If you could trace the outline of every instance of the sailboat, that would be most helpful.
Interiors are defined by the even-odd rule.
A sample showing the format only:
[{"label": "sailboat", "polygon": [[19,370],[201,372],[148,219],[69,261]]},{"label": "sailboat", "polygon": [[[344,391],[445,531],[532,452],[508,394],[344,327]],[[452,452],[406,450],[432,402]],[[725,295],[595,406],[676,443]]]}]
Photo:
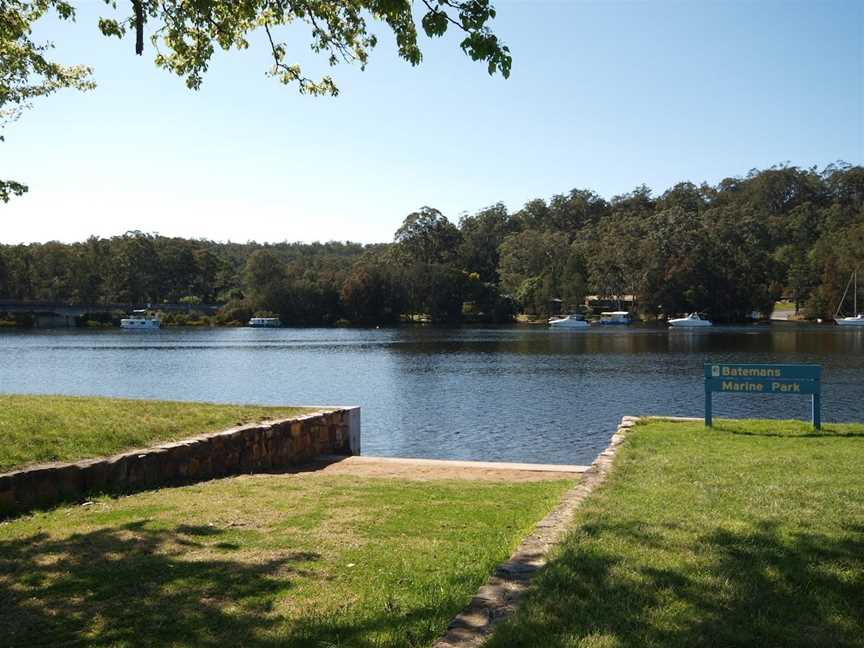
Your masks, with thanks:
[{"label": "sailboat", "polygon": [[[838,325],[848,327],[864,327],[864,315],[858,311],[857,300],[857,269],[852,274],[844,292],[834,318]],[[853,286],[853,316],[850,317],[838,318],[839,313],[851,283]]]}]

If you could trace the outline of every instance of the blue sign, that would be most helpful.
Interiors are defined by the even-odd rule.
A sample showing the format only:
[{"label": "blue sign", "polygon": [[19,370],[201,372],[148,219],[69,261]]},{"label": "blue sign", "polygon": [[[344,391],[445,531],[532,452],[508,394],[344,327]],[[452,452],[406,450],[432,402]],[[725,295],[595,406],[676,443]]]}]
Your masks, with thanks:
[{"label": "blue sign", "polygon": [[775,394],[811,395],[811,416],[813,425],[816,430],[821,429],[821,365],[797,364],[734,364],[706,363],[704,367],[705,389],[705,426],[712,426],[712,393]]}]

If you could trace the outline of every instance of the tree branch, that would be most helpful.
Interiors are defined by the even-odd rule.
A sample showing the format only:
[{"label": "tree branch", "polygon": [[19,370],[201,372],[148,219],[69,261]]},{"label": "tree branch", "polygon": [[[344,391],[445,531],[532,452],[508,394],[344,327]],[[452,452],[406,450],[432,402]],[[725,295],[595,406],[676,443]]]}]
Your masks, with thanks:
[{"label": "tree branch", "polygon": [[140,0],[132,0],[133,9],[135,16],[136,42],[135,51],[138,56],[143,55],[144,43],[144,25],[145,19],[143,7]]},{"label": "tree branch", "polygon": [[[432,12],[436,14],[440,14],[444,16],[451,23],[467,33],[469,31],[464,25],[461,21],[458,21],[451,17],[447,12],[442,10],[437,7],[433,7],[429,0],[423,0],[423,2],[428,9]],[[444,3],[454,8],[453,5],[448,2]]]}]

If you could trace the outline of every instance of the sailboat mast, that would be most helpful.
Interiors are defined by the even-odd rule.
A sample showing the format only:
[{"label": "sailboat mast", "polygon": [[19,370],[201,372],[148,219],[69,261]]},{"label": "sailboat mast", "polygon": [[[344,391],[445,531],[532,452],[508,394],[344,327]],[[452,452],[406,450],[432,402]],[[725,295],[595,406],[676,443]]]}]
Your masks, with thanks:
[{"label": "sailboat mast", "polygon": [[857,298],[857,270],[853,273],[854,279],[854,296],[853,300],[854,304],[853,311],[853,317],[858,315]]},{"label": "sailboat mast", "polygon": [[[843,306],[846,297],[848,293],[849,288],[852,284],[853,280],[857,276],[853,270],[853,273],[848,280],[843,294],[835,312],[834,317],[835,321],[837,319]],[[857,291],[857,281],[856,283],[856,293]]]}]

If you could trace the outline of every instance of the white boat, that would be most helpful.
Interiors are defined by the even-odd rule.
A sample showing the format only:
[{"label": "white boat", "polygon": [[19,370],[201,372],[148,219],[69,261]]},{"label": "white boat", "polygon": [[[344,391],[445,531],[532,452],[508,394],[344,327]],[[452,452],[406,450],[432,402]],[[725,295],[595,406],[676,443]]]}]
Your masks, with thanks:
[{"label": "white boat", "polygon": [[631,317],[629,312],[625,311],[609,311],[605,312],[601,312],[600,325],[629,325],[631,322]]},{"label": "white boat", "polygon": [[[846,289],[834,317],[835,321],[839,326],[848,327],[864,327],[864,315],[858,311],[857,302],[857,271],[855,271],[850,278],[849,284],[847,283]],[[853,292],[853,316],[841,318],[837,318],[849,288],[850,283],[854,285]]]},{"label": "white boat", "polygon": [[694,312],[682,318],[678,318],[669,320],[668,323],[671,327],[681,328],[709,327],[713,325],[711,321],[706,319],[701,318],[699,314]]},{"label": "white boat", "polygon": [[835,320],[837,324],[841,326],[852,327],[864,327],[864,314],[858,314],[857,316],[851,317],[847,317]]},{"label": "white boat", "polygon": [[129,317],[121,319],[120,325],[122,329],[135,330],[158,330],[161,326],[161,319],[146,309],[134,310]]},{"label": "white boat", "polygon": [[253,317],[248,322],[248,327],[259,328],[276,328],[281,327],[281,322],[278,318],[272,317]]},{"label": "white boat", "polygon": [[555,318],[549,320],[549,326],[553,328],[564,329],[585,329],[589,327],[589,324],[584,319],[583,315],[576,313],[572,313],[563,318],[553,319]]}]

